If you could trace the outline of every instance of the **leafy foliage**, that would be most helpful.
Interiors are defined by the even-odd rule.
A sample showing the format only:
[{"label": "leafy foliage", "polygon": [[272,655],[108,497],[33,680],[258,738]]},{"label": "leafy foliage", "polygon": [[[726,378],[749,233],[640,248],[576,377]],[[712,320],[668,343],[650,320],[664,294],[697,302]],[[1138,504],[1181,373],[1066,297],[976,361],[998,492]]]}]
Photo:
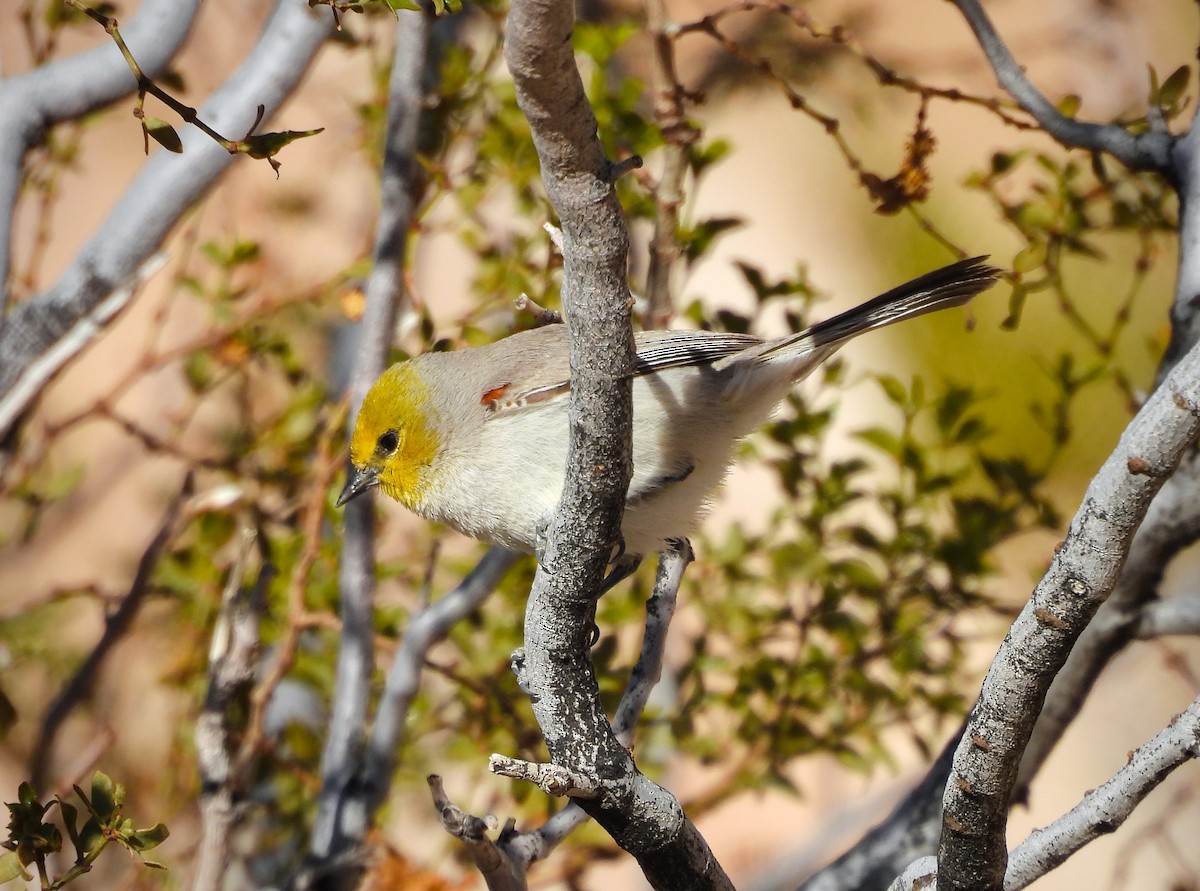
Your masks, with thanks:
[{"label": "leafy foliage", "polygon": [[[706,535],[687,579],[669,700],[652,709],[638,738],[638,763],[653,774],[681,756],[723,768],[720,780],[690,810],[694,813],[748,789],[795,788],[795,764],[814,754],[830,755],[860,771],[893,761],[897,731],[924,750],[932,723],[960,715],[971,686],[965,644],[998,606],[992,596],[997,545],[1061,522],[1046,491],[1056,461],[1075,436],[1071,416],[1080,394],[1100,384],[1116,386],[1132,406],[1139,384],[1116,347],[1177,213],[1163,184],[1048,152],[1005,149],[968,180],[1016,238],[1010,328],[1020,324],[1027,295],[1049,290],[1085,348],[1053,355],[1029,411],[1046,442],[1019,449],[993,435],[985,386],[880,375],[864,387],[836,360],[823,368],[820,393],[799,392],[742,453],[779,495],[762,525],[736,522]],[[100,425],[116,428],[151,457],[196,474],[196,490],[149,577],[156,618],[142,629],[173,643],[155,671],[190,715],[198,712],[204,691],[207,647],[241,528],[252,527],[279,578],[269,589],[261,643],[279,671],[231,721],[244,740],[271,703],[300,701],[270,721],[253,753],[254,795],[245,815],[258,877],[267,885],[298,861],[313,812],[325,706],[333,695],[342,512],[333,509],[336,457],[344,451],[337,373],[326,362],[354,328],[363,260],[301,293],[275,293],[259,238],[229,232],[191,243],[184,233],[172,294],[156,313],[191,332],[181,344],[151,340],[133,357],[128,374],[65,417],[34,412],[12,444],[0,474],[0,548],[35,545],[49,509],[67,507],[101,470],[61,442]],[[556,306],[560,259],[541,228],[549,214],[525,120],[500,69],[502,4],[483,3],[456,21],[464,36],[443,46],[425,105],[420,206],[410,252],[450,227],[470,258],[471,304],[451,323],[437,322],[417,291],[400,353],[490,341],[530,322],[510,309],[521,292],[543,305]],[[664,211],[653,172],[669,152],[682,152],[686,197],[674,238],[681,273],[694,274],[746,220],[698,210],[706,179],[758,133],[717,140],[696,120],[694,141],[661,124],[642,51],[647,33],[637,22],[582,24],[573,36],[608,157],[646,156],[645,173],[617,181],[634,237],[634,292],[641,282],[649,231]],[[453,761],[477,772],[491,750],[539,761],[545,752],[526,698],[508,670],[533,569],[528,562],[428,657],[425,685],[409,718],[397,779],[403,793],[424,787],[424,775]],[[375,629],[381,671],[417,610],[459,580],[478,552],[423,526],[414,529],[390,509],[381,512],[380,600]],[[84,656],[56,642],[56,627],[69,608],[100,613],[123,593],[99,582],[56,591],[0,623],[0,638],[14,662],[6,689],[60,689]],[[877,73],[882,67],[840,33],[805,30],[802,47],[760,23],[743,43],[739,65],[714,60],[706,78],[781,89],[802,114],[832,55],[846,51]],[[819,295],[804,269],[778,278],[749,261],[737,261],[750,311],[692,298],[678,311],[679,323],[731,331],[761,330],[780,319],[795,331],[814,313]],[[903,166],[894,178],[867,173],[830,115],[812,118],[838,140],[849,167],[887,209],[922,215],[933,143],[923,109],[939,92],[895,77],[886,84],[919,96],[918,128],[895,138]],[[617,702],[635,654],[648,578],[645,573],[598,604],[601,640],[593,652],[606,705]],[[157,830],[135,830],[122,813],[123,789],[95,778],[78,832],[73,805],[58,802],[77,859],[114,841],[138,854],[161,841]],[[1135,278],[1123,303],[1099,322],[1067,286],[1074,266],[1113,251],[1113,246],[1135,253]],[[27,784],[13,805],[12,854],[0,859],[0,879],[62,849],[61,834]],[[387,64],[377,60],[357,109],[364,152],[379,169],[386,106]],[[27,195],[48,197],[74,161],[75,135],[59,128],[28,171]],[[1151,103],[1169,117],[1180,109],[1187,77],[1174,73],[1152,87]],[[848,425],[839,410],[851,397],[879,398],[883,407],[869,426]],[[199,792],[193,768],[156,766],[176,800]],[[523,815],[543,815],[550,805],[531,786],[503,787]],[[158,384],[176,394],[162,417],[140,411],[136,396]],[[142,545],[116,528],[108,548],[134,558]],[[378,20],[365,14],[342,23],[369,38]],[[137,762],[121,731],[112,758]],[[29,758],[41,741],[27,735],[12,751]],[[20,711],[43,708],[46,695],[20,698]],[[22,294],[34,293],[34,268],[18,278]]]},{"label": "leafy foliage", "polygon": [[[170,834],[161,822],[150,828],[136,829],[131,819],[123,814],[125,788],[98,770],[92,775],[90,795],[77,786],[72,787],[88,816],[79,826],[79,809],[60,797],[43,803],[29,783],[22,783],[18,791],[18,802],[6,803],[10,816],[7,839],[1,845],[10,851],[0,857],[0,884],[20,878],[29,881],[33,880],[26,867],[35,866],[42,891],[56,891],[90,871],[97,857],[112,843],[123,847],[147,867],[162,869],[161,864],[144,858],[143,853],[160,845]],[[61,874],[51,878],[46,861],[63,850],[62,833],[56,825],[44,820],[56,804],[75,857],[73,864]]]}]

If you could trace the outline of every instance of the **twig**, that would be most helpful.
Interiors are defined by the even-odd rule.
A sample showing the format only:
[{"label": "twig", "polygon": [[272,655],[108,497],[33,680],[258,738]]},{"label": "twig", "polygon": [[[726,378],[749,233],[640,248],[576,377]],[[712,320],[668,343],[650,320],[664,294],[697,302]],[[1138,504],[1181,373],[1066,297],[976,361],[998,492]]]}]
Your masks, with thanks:
[{"label": "twig", "polygon": [[266,710],[279,685],[293,665],[302,632],[313,626],[315,617],[308,612],[305,601],[305,593],[309,585],[312,568],[319,554],[326,499],[341,461],[332,451],[338,429],[344,421],[345,410],[343,405],[327,419],[320,437],[314,463],[314,472],[302,510],[301,536],[304,546],[297,558],[289,580],[287,597],[288,623],[282,636],[273,649],[272,660],[250,697],[249,715],[237,757],[236,772],[247,772],[265,743]]},{"label": "twig", "polygon": [[639,656],[613,718],[613,729],[618,740],[626,747],[631,746],[636,722],[644,710],[651,693],[661,678],[663,658],[668,630],[674,614],[678,593],[685,570],[694,557],[690,543],[685,540],[676,540],[660,553],[654,589],[646,605],[646,616],[642,644]]},{"label": "twig", "polygon": [[[495,843],[486,834],[487,830],[495,828],[495,818],[481,818],[466,813],[451,802],[445,790],[441,777],[432,775],[427,778],[435,806],[441,818],[444,829],[465,844],[478,870],[485,880],[489,891],[525,891],[527,884],[525,880],[525,864],[515,863],[503,845],[504,832],[499,842]],[[513,833],[513,824],[511,820],[504,828],[505,833]]]},{"label": "twig", "polygon": [[122,37],[116,20],[78,0],[62,0],[101,25],[116,45],[138,84],[138,101],[133,114],[142,125],[146,152],[149,153],[149,140],[153,138],[170,151],[179,153],[183,150],[178,136],[170,126],[155,119],[147,120],[144,113],[144,102],[146,94],[152,95],[169,107],[185,121],[203,132],[230,154],[246,154],[253,158],[267,160],[278,178],[280,166],[274,155],[291,142],[323,132],[323,128],[300,131],[285,131],[253,135],[265,114],[265,105],[258,105],[256,119],[242,139],[231,140],[224,137],[199,117],[197,110],[179,101],[156,85],[143,71]]},{"label": "twig", "polygon": [[1136,636],[1140,639],[1150,639],[1170,635],[1200,635],[1200,595],[1193,594],[1152,601],[1143,607],[1136,629]]},{"label": "twig", "polygon": [[1153,127],[1143,134],[1135,134],[1118,125],[1083,122],[1065,116],[1031,83],[998,34],[978,0],[952,0],[972,29],[1000,84],[1045,131],[1064,146],[1110,153],[1132,170],[1154,171],[1169,176],[1173,169],[1170,155],[1176,138],[1167,132]]},{"label": "twig", "polygon": [[193,490],[193,477],[189,472],[185,477],[179,493],[169,504],[159,528],[140,559],[128,592],[114,611],[106,617],[104,629],[97,643],[46,711],[33,751],[30,770],[35,788],[50,788],[48,774],[57,737],[63,723],[74,709],[88,698],[101,673],[103,664],[109,653],[130,629],[139,610],[150,590],[151,577],[164,550],[177,533],[183,505]]},{"label": "twig", "polygon": [[1148,794],[1182,764],[1200,756],[1200,699],[1197,699],[1154,738],[1131,753],[1125,765],[1107,782],[1087,793],[1077,805],[1046,828],[1036,831],[1012,852],[1004,882],[1004,891],[1019,891],[1058,866],[1088,843],[1119,828]]},{"label": "twig", "polygon": [[514,308],[520,312],[528,312],[534,316],[535,324],[539,327],[550,324],[559,324],[563,322],[563,317],[561,313],[541,306],[525,293],[521,293],[514,301]]},{"label": "twig", "polygon": [[685,102],[689,95],[679,82],[675,64],[675,47],[674,30],[668,23],[664,0],[653,0],[648,4],[649,26],[654,42],[654,81],[657,95],[653,111],[665,141],[661,173],[653,192],[655,207],[654,230],[649,249],[649,265],[646,281],[646,326],[652,328],[665,327],[673,312],[672,275],[683,250],[678,235],[680,208],[684,198],[682,188],[691,146],[698,140],[700,133],[687,118]]},{"label": "twig", "polygon": [[[27,73],[5,78],[0,84],[0,232],[12,233],[14,205],[22,191],[23,164],[29,151],[44,142],[46,132],[56,125],[80,119],[130,93],[134,86],[126,66],[114,57],[109,46],[100,46],[61,60],[42,65]],[[167,68],[187,36],[200,5],[199,0],[147,0],[141,3],[126,29],[130,42],[141,49],[145,71],[155,74]],[[10,282],[10,237],[0,238],[0,282]],[[0,288],[0,330],[6,325],[12,288]],[[34,254],[39,250],[35,239]]]},{"label": "twig", "polygon": [[557,797],[565,796],[574,799],[593,799],[598,797],[605,785],[598,777],[584,775],[563,766],[551,763],[538,763],[493,753],[489,760],[489,768],[494,774],[536,783],[547,794]]}]

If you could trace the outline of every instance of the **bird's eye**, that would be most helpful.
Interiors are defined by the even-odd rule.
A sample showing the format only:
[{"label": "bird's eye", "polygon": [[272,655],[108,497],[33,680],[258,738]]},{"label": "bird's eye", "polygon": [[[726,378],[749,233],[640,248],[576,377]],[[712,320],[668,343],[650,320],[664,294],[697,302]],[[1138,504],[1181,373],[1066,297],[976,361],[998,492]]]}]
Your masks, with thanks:
[{"label": "bird's eye", "polygon": [[398,433],[394,430],[390,430],[380,435],[377,441],[377,451],[381,454],[388,455],[395,451],[398,445]]}]

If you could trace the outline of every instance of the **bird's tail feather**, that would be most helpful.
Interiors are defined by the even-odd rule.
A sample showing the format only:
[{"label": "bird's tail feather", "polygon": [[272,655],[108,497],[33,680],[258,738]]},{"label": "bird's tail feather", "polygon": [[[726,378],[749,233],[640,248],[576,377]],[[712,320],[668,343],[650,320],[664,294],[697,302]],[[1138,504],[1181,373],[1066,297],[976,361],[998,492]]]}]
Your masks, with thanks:
[{"label": "bird's tail feather", "polygon": [[861,333],[949,307],[962,305],[994,284],[1000,275],[1000,270],[987,264],[985,255],[952,264],[925,274],[847,311],[812,326],[794,335],[771,343],[757,358],[765,361],[785,353],[819,351],[826,356],[843,343]]}]

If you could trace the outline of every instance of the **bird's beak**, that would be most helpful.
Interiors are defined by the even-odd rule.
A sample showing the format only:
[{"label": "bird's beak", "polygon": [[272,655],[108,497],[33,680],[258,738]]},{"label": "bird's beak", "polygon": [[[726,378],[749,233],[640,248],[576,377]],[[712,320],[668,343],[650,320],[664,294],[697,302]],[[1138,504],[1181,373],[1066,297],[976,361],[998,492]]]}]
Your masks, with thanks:
[{"label": "bird's beak", "polygon": [[355,468],[338,498],[336,503],[336,507],[341,507],[356,497],[362,494],[379,483],[378,477],[379,469],[375,467],[368,466],[360,468]]}]

